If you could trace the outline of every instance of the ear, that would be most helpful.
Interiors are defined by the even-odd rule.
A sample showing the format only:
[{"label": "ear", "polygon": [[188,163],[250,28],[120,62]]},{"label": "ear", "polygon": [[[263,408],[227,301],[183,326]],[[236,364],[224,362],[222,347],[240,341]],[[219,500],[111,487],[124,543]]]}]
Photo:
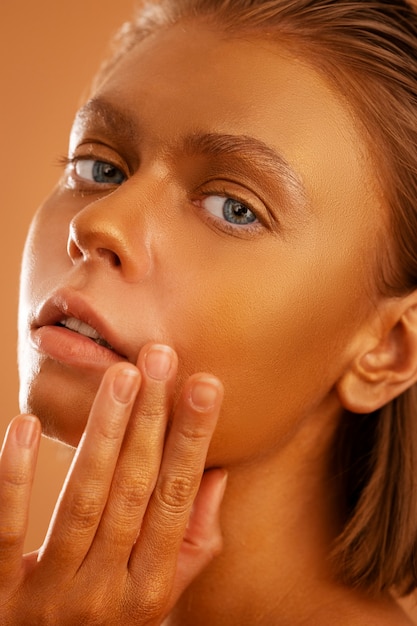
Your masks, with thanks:
[{"label": "ear", "polygon": [[380,408],[402,393],[417,381],[417,291],[403,298],[393,298],[386,301],[381,309],[379,308],[373,324],[366,337],[362,337],[356,355],[345,372],[336,385],[336,389],[343,406],[350,411],[357,413],[370,413]]}]

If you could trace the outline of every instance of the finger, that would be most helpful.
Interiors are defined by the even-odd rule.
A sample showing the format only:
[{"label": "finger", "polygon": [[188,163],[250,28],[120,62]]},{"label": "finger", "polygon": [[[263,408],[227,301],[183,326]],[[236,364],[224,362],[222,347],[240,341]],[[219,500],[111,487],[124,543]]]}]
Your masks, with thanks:
[{"label": "finger", "polygon": [[0,459],[0,580],[3,584],[15,580],[21,568],[23,549],[28,523],[28,515],[30,498],[40,441],[41,429],[38,419],[30,415],[21,415],[13,419],[7,431]]},{"label": "finger", "polygon": [[105,373],[92,407],[86,429],[70,469],[58,502],[45,543],[39,555],[39,561],[49,569],[64,572],[70,575],[79,568],[89,550],[106,503],[114,471],[126,428],[140,384],[140,374],[136,367],[120,362]]},{"label": "finger", "polygon": [[132,553],[130,568],[133,589],[138,585],[146,586],[148,593],[141,596],[141,606],[148,601],[150,611],[156,597],[168,599],[173,582],[179,552],[192,506],[196,496],[204,469],[209,444],[218,418],[223,392],[221,383],[215,378],[204,374],[192,376],[187,382],[174,417],[165,448],[158,480],[145,517],[140,535]]},{"label": "finger", "polygon": [[227,473],[219,468],[205,472],[196,498],[194,502],[179,555],[172,595],[172,607],[176,600],[198,574],[208,565],[211,560],[221,552],[223,544],[220,523],[220,508],[225,492],[227,481]]},{"label": "finger", "polygon": [[128,428],[119,458],[105,512],[99,526],[91,555],[110,560],[115,568],[117,562],[127,568],[132,548],[137,538],[141,524],[158,476],[166,433],[168,418],[171,411],[172,398],[177,369],[177,357],[174,351],[166,345],[148,344],[142,349],[138,359],[138,365],[142,374],[142,384]]}]

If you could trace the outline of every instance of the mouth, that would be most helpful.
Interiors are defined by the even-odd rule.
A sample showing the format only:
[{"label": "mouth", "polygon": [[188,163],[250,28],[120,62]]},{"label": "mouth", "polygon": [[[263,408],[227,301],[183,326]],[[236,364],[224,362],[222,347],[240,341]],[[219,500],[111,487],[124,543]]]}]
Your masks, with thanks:
[{"label": "mouth", "polygon": [[56,323],[55,322],[55,326],[62,327],[88,338],[98,345],[115,352],[115,349],[102,337],[98,331],[88,324],[74,317],[69,317],[61,320]]},{"label": "mouth", "polygon": [[135,362],[135,357],[130,343],[124,334],[117,330],[117,325],[113,315],[111,321],[97,311],[101,308],[97,302],[93,307],[86,298],[70,289],[58,291],[42,303],[30,325],[31,340],[37,351],[53,360],[83,368],[98,369],[108,367],[112,362],[124,361]]}]

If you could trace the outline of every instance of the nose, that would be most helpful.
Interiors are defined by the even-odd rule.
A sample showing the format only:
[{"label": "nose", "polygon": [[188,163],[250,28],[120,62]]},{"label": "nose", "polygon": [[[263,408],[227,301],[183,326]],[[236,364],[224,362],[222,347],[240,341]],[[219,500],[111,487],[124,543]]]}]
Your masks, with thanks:
[{"label": "nose", "polygon": [[146,235],[138,225],[134,209],[126,199],[122,197],[116,198],[114,193],[91,203],[78,212],[70,223],[67,250],[69,256],[73,264],[82,263],[104,267],[121,273],[125,279],[131,282],[141,281],[149,274],[151,262],[150,257],[150,251],[146,242]]}]

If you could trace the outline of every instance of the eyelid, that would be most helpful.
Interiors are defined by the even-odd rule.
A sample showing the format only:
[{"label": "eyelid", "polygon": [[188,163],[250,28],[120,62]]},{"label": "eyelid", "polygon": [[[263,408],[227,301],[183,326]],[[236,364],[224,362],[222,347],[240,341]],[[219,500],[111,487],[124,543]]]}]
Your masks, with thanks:
[{"label": "eyelid", "polygon": [[80,160],[96,160],[108,163],[122,170],[126,176],[131,176],[133,172],[128,159],[112,146],[99,140],[93,140],[83,139],[83,141],[71,149],[67,161],[70,165]]},{"label": "eyelid", "polygon": [[[272,215],[270,210],[264,202],[259,197],[249,190],[243,189],[238,183],[224,179],[209,181],[200,187],[196,193],[196,200],[199,201],[203,198],[210,196],[216,196],[233,199],[246,206],[256,217],[258,222],[253,224],[253,226],[259,225],[271,230],[278,230],[277,219]],[[244,227],[249,229],[249,226]]]},{"label": "eyelid", "polygon": [[[126,176],[121,168],[106,160],[98,159],[83,159],[85,158],[74,161],[73,168],[75,172],[79,179],[87,181],[101,186],[107,184],[114,184],[118,185],[126,181]],[[107,181],[107,183],[94,180],[93,178],[96,168],[95,166],[99,166],[100,165],[105,166],[109,166],[111,170],[116,171],[121,175],[122,179],[120,182],[116,183],[112,181]],[[91,169],[91,178],[84,172],[86,164],[89,164]]]},{"label": "eyelid", "polygon": [[[198,209],[204,220],[210,226],[218,232],[244,239],[249,239],[264,234],[270,230],[269,225],[252,202],[248,201],[243,195],[230,190],[226,191],[224,187],[219,185],[214,188],[203,188],[199,190],[198,195],[195,194],[192,202]],[[225,199],[229,198],[235,200],[244,205],[256,216],[257,220],[246,225],[234,224],[226,220],[214,215],[202,206],[202,201],[209,197],[217,196]]]},{"label": "eyelid", "polygon": [[[208,194],[200,202],[205,204],[205,208],[210,214],[219,219],[232,224],[235,222],[227,219],[226,213],[230,208],[229,203],[238,206],[233,206],[232,210],[234,210],[238,207],[242,207],[246,211],[250,213],[250,216],[246,215],[241,216],[235,215],[236,220],[242,219],[242,222],[237,221],[235,225],[243,227],[259,221],[257,216],[251,209],[247,203],[244,203],[232,197],[214,194],[216,195]],[[216,205],[216,200],[220,202],[220,206]],[[251,221],[244,223],[244,219],[248,219]],[[212,206],[208,206],[211,202]]]},{"label": "eyelid", "polygon": [[120,186],[121,183],[103,182],[99,183],[79,175],[76,170],[77,164],[83,161],[99,162],[108,164],[117,169],[123,174],[125,180],[130,177],[131,173],[127,165],[114,150],[103,144],[96,144],[89,143],[85,144],[81,144],[68,156],[60,157],[59,162],[65,169],[67,173],[67,185],[72,188],[80,188],[83,192],[91,190],[111,188]]}]

